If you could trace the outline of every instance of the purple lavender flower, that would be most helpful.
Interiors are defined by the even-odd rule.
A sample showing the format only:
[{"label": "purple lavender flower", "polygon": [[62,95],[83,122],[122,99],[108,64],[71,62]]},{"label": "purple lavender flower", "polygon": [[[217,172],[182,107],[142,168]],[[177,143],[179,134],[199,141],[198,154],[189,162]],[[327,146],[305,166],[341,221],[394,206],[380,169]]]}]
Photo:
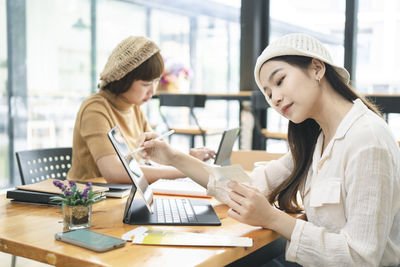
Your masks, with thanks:
[{"label": "purple lavender flower", "polygon": [[69,180],[68,182],[69,182],[70,187],[76,187],[76,183],[73,181]]},{"label": "purple lavender flower", "polygon": [[62,187],[60,186],[64,183],[59,182],[61,181],[55,180],[53,182],[54,185],[60,188]]},{"label": "purple lavender flower", "polygon": [[62,190],[64,196],[58,197],[54,200],[60,201],[64,203],[66,203],[66,205],[81,205],[79,204],[87,205],[95,202],[94,197],[92,191],[92,183],[88,182],[85,188],[81,193],[77,187],[76,183],[72,181],[68,181],[69,185],[70,186],[68,186],[61,181],[57,180],[56,180],[52,182],[54,183],[53,184]]},{"label": "purple lavender flower", "polygon": [[63,183],[57,180],[56,180],[52,182],[54,183],[53,184],[59,188],[64,192],[67,188],[67,186]]},{"label": "purple lavender flower", "polygon": [[88,199],[88,190],[89,192],[88,186],[87,189],[86,187],[82,193],[82,198],[86,200]]}]

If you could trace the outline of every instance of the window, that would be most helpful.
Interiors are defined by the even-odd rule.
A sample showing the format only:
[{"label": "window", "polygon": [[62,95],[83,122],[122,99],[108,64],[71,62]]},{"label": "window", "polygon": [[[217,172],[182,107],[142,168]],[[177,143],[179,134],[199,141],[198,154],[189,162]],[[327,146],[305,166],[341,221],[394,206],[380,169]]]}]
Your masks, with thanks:
[{"label": "window", "polygon": [[[400,78],[398,74],[400,71],[400,52],[398,48],[400,45],[400,5],[398,0],[385,0],[381,1],[373,0],[359,0],[358,24],[357,47],[356,76],[356,86],[357,90],[363,93],[378,94],[400,94]],[[394,134],[396,139],[400,141],[400,114],[389,114],[388,119],[388,123]]]},{"label": "window", "polygon": [[345,0],[338,1],[334,0],[325,1],[311,0],[302,1],[288,0],[282,1],[272,0],[270,9],[271,19],[271,31],[270,42],[276,38],[289,33],[293,33],[297,32],[311,35],[319,40],[327,46],[335,64],[343,66],[344,60],[344,37],[345,15]]},{"label": "window", "polygon": [[356,79],[357,81],[356,86],[359,91],[365,93],[400,93],[400,78],[398,74],[400,71],[400,52],[398,48],[400,45],[400,6],[398,0],[385,0],[381,1],[373,0],[359,0],[357,47]]},{"label": "window", "polygon": [[26,1],[27,27],[27,93],[28,107],[27,142],[26,149],[62,146],[72,146],[72,131],[76,114],[81,101],[90,94],[91,85],[90,74],[90,1],[74,0],[70,1],[56,0],[42,0],[39,5],[35,0]]},{"label": "window", "polygon": [[9,167],[8,162],[9,149],[8,126],[8,101],[6,88],[7,88],[8,71],[7,66],[7,38],[5,38],[7,33],[6,12],[6,0],[0,0],[0,67],[0,188],[8,185],[9,181]]}]

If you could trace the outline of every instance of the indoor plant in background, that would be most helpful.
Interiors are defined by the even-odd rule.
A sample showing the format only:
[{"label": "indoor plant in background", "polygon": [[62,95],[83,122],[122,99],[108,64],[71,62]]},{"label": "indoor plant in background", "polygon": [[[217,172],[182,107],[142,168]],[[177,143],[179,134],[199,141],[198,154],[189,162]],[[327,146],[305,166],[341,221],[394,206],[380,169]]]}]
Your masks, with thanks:
[{"label": "indoor plant in background", "polygon": [[62,181],[54,180],[54,185],[61,189],[63,195],[52,197],[52,201],[61,202],[62,206],[63,219],[64,227],[65,227],[71,230],[74,229],[85,228],[90,227],[90,221],[91,217],[92,205],[96,201],[96,197],[93,191],[91,182],[87,183],[85,188],[80,192],[75,182],[71,181],[68,181],[68,185]]}]

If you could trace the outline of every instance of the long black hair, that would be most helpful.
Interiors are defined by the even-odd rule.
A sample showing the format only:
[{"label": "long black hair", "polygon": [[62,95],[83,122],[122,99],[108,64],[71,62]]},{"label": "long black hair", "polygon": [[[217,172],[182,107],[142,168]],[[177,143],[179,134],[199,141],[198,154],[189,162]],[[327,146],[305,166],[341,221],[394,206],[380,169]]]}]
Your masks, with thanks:
[{"label": "long black hair", "polygon": [[[270,203],[276,203],[278,208],[287,212],[299,213],[302,210],[297,200],[297,194],[302,186],[304,185],[311,162],[317,139],[321,131],[320,127],[314,119],[309,119],[297,124],[289,121],[288,128],[288,141],[294,164],[293,170],[286,180],[271,192],[268,199]],[[380,115],[380,113],[376,107],[366,100],[349,85],[343,81],[333,67],[325,63],[326,70],[325,77],[328,82],[339,95],[351,102],[359,98],[371,110]],[[280,56],[269,60],[277,60],[282,61],[299,68],[305,71],[311,63],[312,58],[303,56]]]}]

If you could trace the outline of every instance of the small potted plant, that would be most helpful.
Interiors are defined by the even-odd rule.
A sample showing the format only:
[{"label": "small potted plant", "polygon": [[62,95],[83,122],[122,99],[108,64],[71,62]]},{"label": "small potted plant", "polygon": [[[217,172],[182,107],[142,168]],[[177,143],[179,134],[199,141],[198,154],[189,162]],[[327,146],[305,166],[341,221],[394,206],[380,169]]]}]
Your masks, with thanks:
[{"label": "small potted plant", "polygon": [[59,196],[55,196],[51,198],[54,201],[62,203],[63,222],[65,227],[71,230],[90,227],[90,223],[92,207],[92,203],[96,202],[96,198],[93,192],[91,182],[87,183],[83,191],[79,191],[75,182],[71,181],[68,181],[68,185],[58,180],[54,180],[54,185],[61,189],[63,195]]}]

